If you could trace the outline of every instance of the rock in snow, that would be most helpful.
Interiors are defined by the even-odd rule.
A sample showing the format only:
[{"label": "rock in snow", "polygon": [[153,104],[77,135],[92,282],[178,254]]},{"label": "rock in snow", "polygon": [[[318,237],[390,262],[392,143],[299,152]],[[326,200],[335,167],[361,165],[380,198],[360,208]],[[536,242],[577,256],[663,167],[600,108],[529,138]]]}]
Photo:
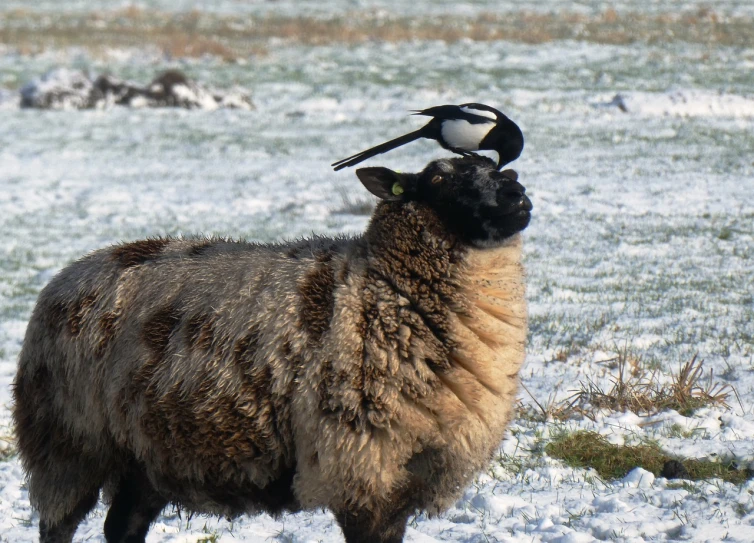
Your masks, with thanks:
[{"label": "rock in snow", "polygon": [[57,68],[25,85],[21,90],[21,108],[30,108],[64,110],[77,109],[101,109],[115,105],[122,105],[130,107],[180,107],[190,109],[207,109],[230,108],[250,110],[254,108],[248,92],[242,89],[234,89],[230,91],[220,91],[205,87],[187,78],[182,72],[175,70],[167,70],[159,75],[146,87],[122,81],[108,75],[101,75],[92,80],[80,71],[63,68]]}]

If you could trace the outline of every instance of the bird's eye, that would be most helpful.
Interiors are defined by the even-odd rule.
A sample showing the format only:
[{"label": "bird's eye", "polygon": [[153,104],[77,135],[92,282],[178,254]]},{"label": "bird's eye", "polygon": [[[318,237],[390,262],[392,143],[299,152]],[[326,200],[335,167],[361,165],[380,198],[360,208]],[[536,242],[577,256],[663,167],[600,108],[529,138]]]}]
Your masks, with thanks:
[{"label": "bird's eye", "polygon": [[443,181],[443,177],[439,175],[436,175],[432,178],[431,183],[433,184],[437,184]]}]

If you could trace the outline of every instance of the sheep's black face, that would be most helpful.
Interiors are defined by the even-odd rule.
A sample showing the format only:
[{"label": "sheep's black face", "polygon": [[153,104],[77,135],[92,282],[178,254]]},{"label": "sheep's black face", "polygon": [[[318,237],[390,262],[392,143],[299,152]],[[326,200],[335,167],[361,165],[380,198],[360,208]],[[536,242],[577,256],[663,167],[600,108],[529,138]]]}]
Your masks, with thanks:
[{"label": "sheep's black face", "polygon": [[460,158],[438,160],[431,163],[419,174],[400,174],[385,168],[365,168],[357,171],[357,175],[371,192],[385,199],[425,202],[433,208],[449,229],[470,244],[483,247],[498,245],[512,235],[526,228],[531,218],[532,203],[525,194],[525,189],[517,180],[517,174],[510,169],[500,173],[492,160],[485,157],[464,157]]},{"label": "sheep's black face", "polygon": [[525,193],[525,189],[517,180],[517,174],[511,170],[499,173],[494,162],[484,156],[434,161],[418,175],[415,199],[427,202],[435,209],[449,228],[471,243],[482,246],[493,246],[525,228],[529,223],[533,205]]}]

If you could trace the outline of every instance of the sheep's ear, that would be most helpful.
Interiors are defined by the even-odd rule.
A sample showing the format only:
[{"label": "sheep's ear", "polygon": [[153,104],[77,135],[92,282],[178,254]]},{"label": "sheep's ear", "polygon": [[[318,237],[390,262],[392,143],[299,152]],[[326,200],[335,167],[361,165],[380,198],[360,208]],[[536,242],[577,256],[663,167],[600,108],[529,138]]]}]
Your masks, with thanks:
[{"label": "sheep's ear", "polygon": [[515,170],[511,169],[507,169],[501,172],[501,173],[511,180],[513,181],[517,181],[518,179],[518,174]]},{"label": "sheep's ear", "polygon": [[373,194],[381,199],[395,201],[400,200],[402,195],[405,190],[405,183],[403,175],[387,168],[383,167],[368,167],[356,170],[356,174],[364,186]]}]

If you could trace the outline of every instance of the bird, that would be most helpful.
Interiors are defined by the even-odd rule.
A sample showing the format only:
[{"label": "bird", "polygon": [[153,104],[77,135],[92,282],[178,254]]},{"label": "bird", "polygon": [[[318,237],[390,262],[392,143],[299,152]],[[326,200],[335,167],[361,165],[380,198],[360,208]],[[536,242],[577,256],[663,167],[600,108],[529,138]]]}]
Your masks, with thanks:
[{"label": "bird", "polygon": [[463,156],[479,156],[473,151],[484,150],[495,151],[498,155],[497,170],[519,157],[524,147],[523,135],[518,125],[497,109],[481,103],[466,103],[458,105],[440,105],[421,110],[413,110],[413,115],[433,117],[426,125],[419,129],[331,164],[335,171],[358,164],[365,160],[421,138],[434,139],[444,148]]}]

